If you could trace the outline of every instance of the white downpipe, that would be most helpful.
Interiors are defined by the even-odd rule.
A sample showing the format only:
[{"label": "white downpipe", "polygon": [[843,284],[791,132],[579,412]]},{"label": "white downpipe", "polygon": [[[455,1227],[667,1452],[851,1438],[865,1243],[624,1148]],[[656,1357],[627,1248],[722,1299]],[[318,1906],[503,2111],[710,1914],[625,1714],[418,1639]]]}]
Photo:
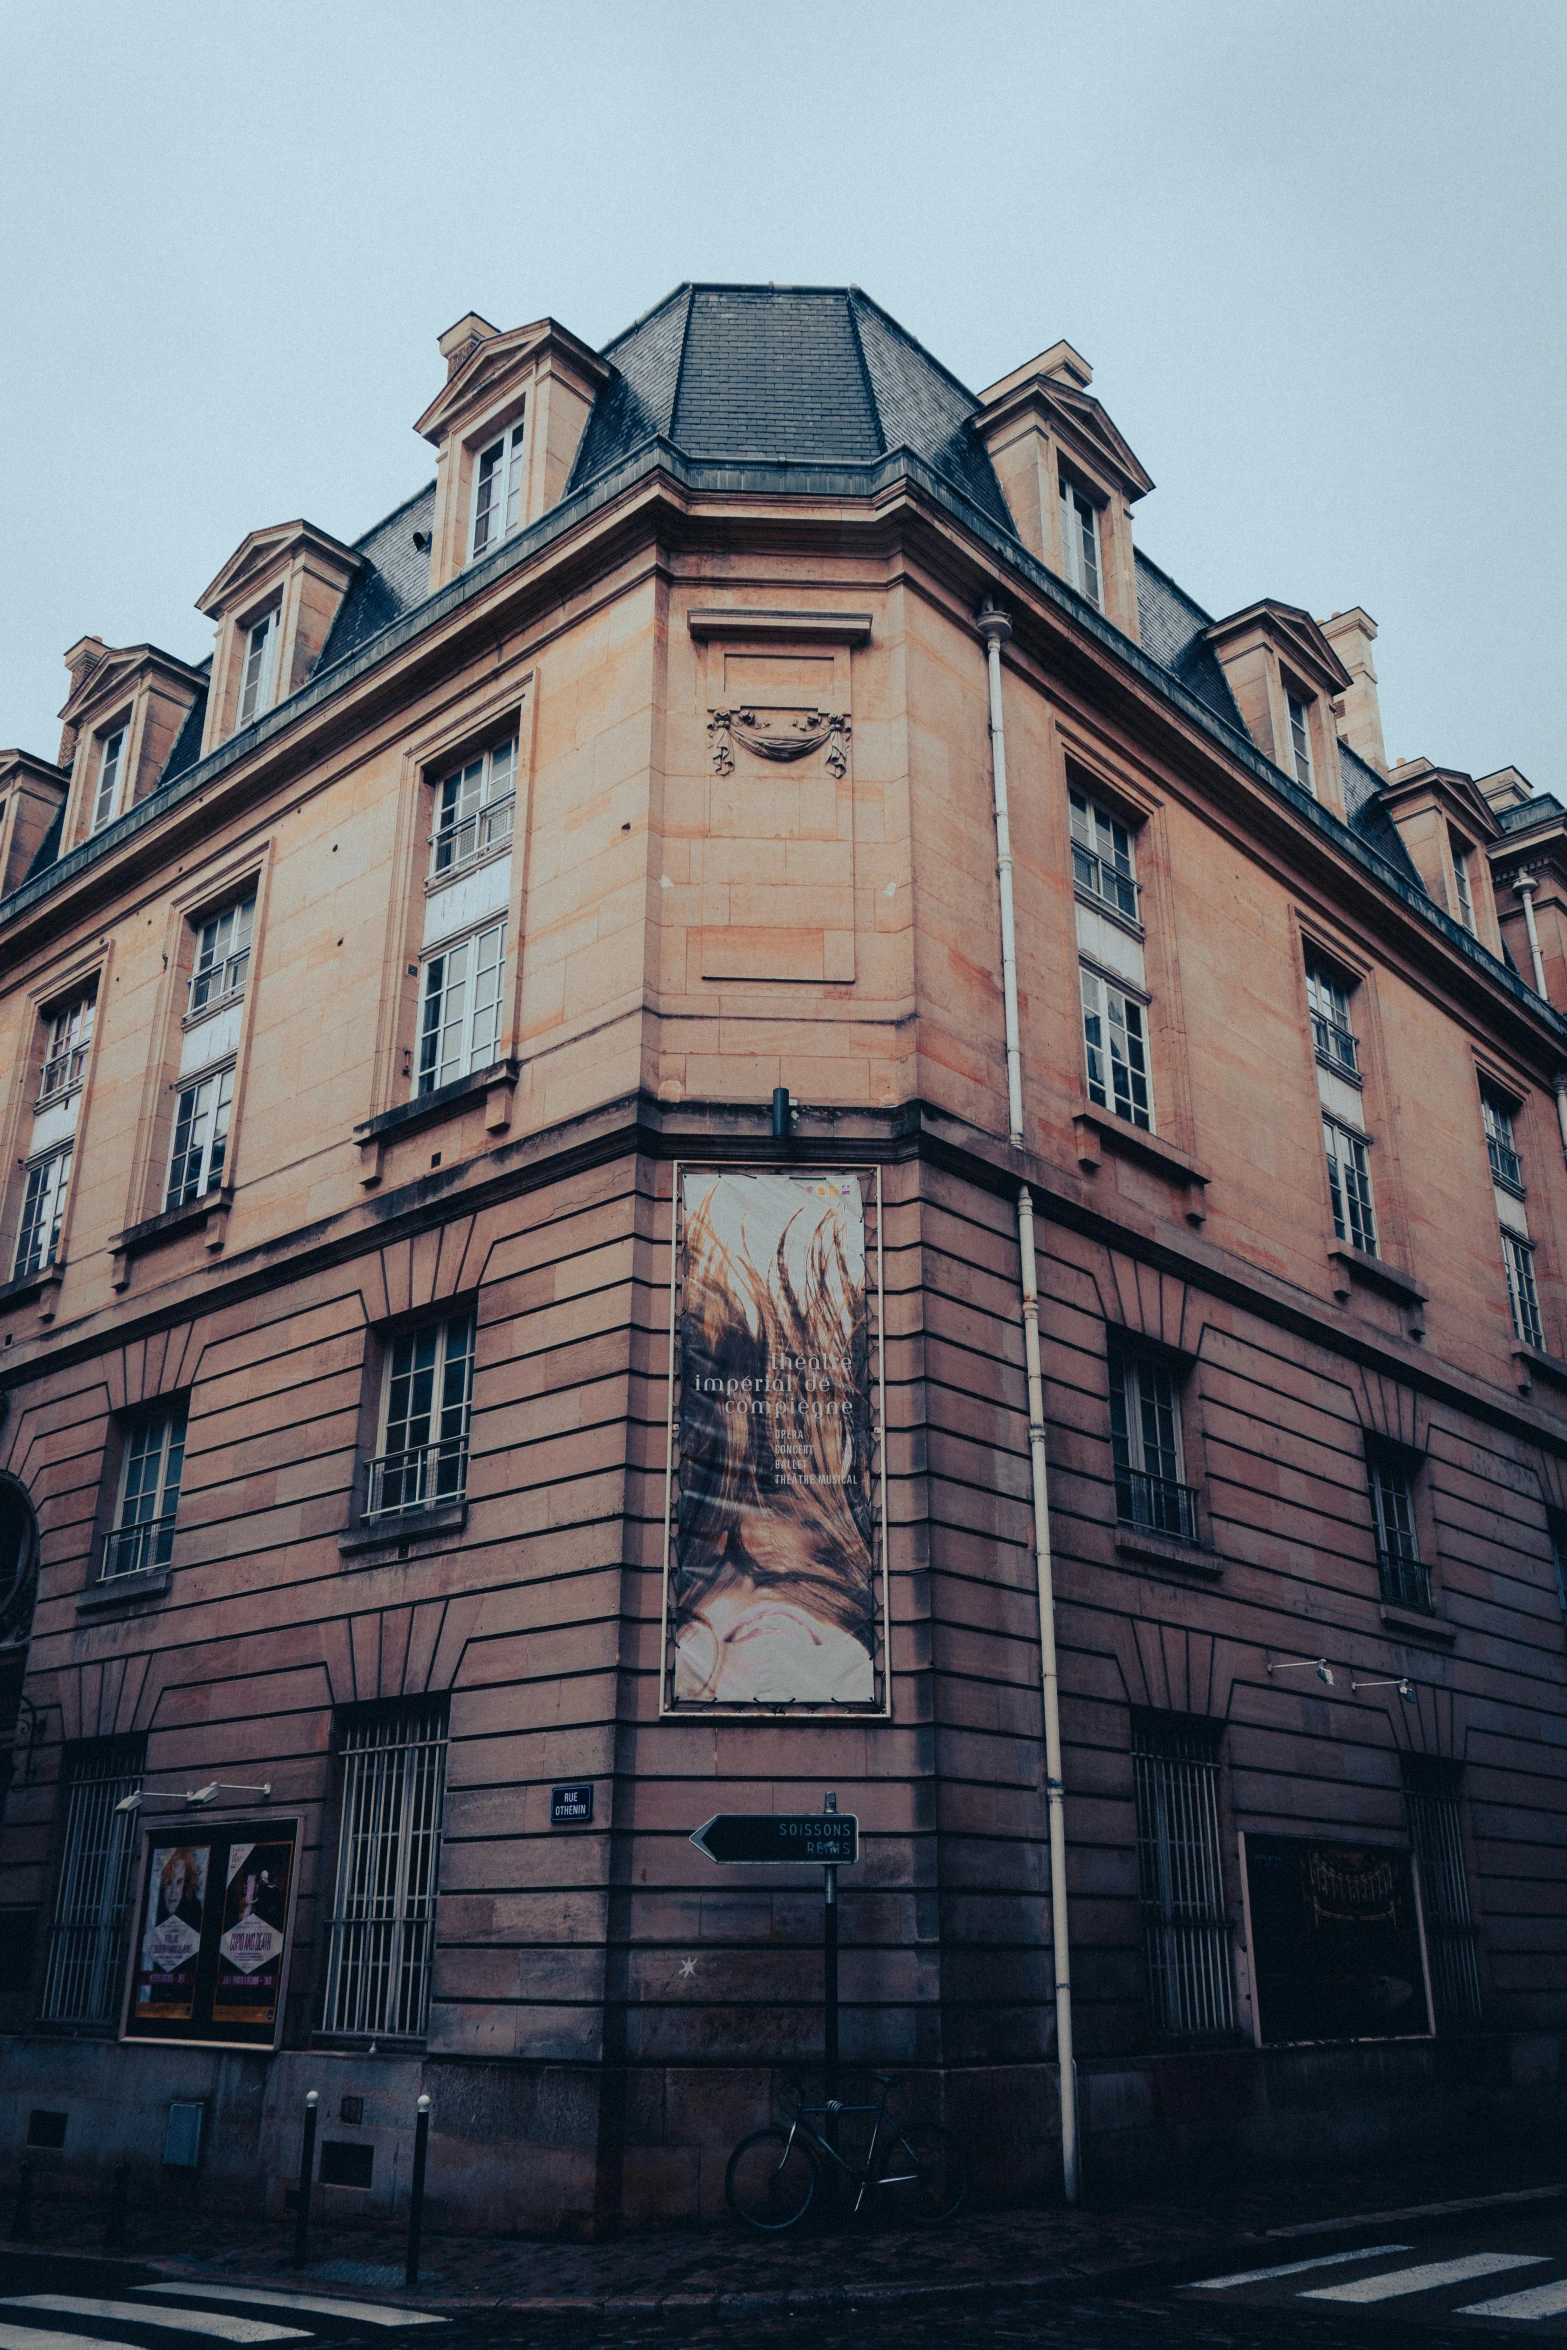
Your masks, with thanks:
[{"label": "white downpipe", "polygon": [[1553,1083],[1564,1152],[1567,1156],[1567,1070],[1556,1072]]},{"label": "white downpipe", "polygon": [[[1051,1908],[1064,2196],[1069,2207],[1080,2201],[1081,2174],[1072,2019],[1064,1804],[1034,1217],[1031,1193],[1025,1181],[1019,1188],[1017,1206],[1037,1592],[1051,1885]],[[977,622],[987,647],[994,806],[1000,900],[1009,1123],[1012,1143],[1023,1144],[1023,1118],[1011,850],[1008,819],[1000,650],[1012,633],[1008,617],[987,603]]]},{"label": "white downpipe", "polygon": [[1533,902],[1538,883],[1532,874],[1521,872],[1516,876],[1515,886],[1522,900],[1528,943],[1533,969],[1536,992],[1548,1003],[1543,963],[1537,932]]}]

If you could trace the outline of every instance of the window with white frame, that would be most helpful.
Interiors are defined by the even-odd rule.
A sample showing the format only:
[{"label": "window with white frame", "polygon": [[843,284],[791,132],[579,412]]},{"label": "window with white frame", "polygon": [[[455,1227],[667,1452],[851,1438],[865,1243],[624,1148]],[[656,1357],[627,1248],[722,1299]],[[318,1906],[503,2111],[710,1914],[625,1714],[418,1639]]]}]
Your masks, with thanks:
[{"label": "window with white frame", "polygon": [[518,742],[515,736],[469,760],[459,769],[441,779],[436,787],[430,870],[432,879],[448,876],[483,855],[508,843],[512,835]]},{"label": "window with white frame", "polygon": [[1337,1239],[1369,1255],[1377,1255],[1377,1236],[1369,1158],[1369,1143],[1334,1118],[1323,1116],[1323,1130],[1333,1219]]},{"label": "window with white frame", "polygon": [[1087,1090],[1091,1101],[1147,1131],[1153,1128],[1153,1106],[1148,1063],[1145,1004],[1125,987],[1083,963],[1080,967],[1080,986],[1084,1028]]},{"label": "window with white frame", "polygon": [[46,1040],[36,1106],[41,1109],[67,1095],[82,1083],[95,1015],[95,993],[89,991],[63,1006],[50,1017]]},{"label": "window with white frame", "polygon": [[500,1034],[506,927],[504,918],[427,956],[422,966],[418,1042],[413,1090],[416,1098],[494,1063]]},{"label": "window with white frame", "polygon": [[1349,991],[1340,979],[1321,961],[1309,958],[1306,965],[1308,1004],[1315,1055],[1320,1062],[1335,1073],[1357,1084],[1362,1080],[1358,1059],[1358,1040],[1351,1025]]},{"label": "window with white frame", "polygon": [[98,770],[90,827],[94,833],[108,824],[118,812],[120,779],[127,729],[122,726],[102,740],[99,747]]},{"label": "window with white frame", "polygon": [[1309,703],[1291,691],[1286,690],[1293,774],[1295,779],[1305,790],[1316,794],[1310,744],[1309,717]]},{"label": "window with white frame", "polygon": [[121,1990],[121,1961],[137,1839],[137,1817],[117,1808],[128,1797],[140,1792],[145,1764],[142,1740],[101,1740],[77,1749],[68,1766],[64,1787],[66,1819],[59,1876],[51,1919],[40,2018],[53,2023],[108,2025],[117,2021]]},{"label": "window with white frame", "polygon": [[424,2033],[428,2011],[442,1823],[446,1726],[444,1707],[425,1704],[350,1723],[340,1733],[342,1807],[332,1908],[324,2025],[327,2034],[380,2039],[416,2039]]},{"label": "window with white frame", "polygon": [[1382,1598],[1387,1602],[1429,1612],[1431,1605],[1429,1575],[1419,1555],[1411,1466],[1404,1456],[1393,1448],[1368,1439],[1367,1465]]},{"label": "window with white frame", "polygon": [[386,1361],[378,1456],[370,1463],[366,1514],[374,1517],[433,1507],[461,1499],[466,1491],[475,1325],[471,1312],[420,1325],[393,1338]]},{"label": "window with white frame", "polygon": [[13,1278],[29,1279],[53,1265],[57,1258],[73,1160],[73,1145],[68,1143],[31,1162],[26,1169]]},{"label": "window with white frame", "polygon": [[1492,1180],[1520,1192],[1524,1189],[1520,1154],[1516,1146],[1513,1105],[1488,1088],[1481,1087],[1482,1122]]},{"label": "window with white frame", "polygon": [[1217,1787],[1219,1752],[1217,1725],[1183,1716],[1134,1716],[1133,1751],[1139,1882],[1151,2009],[1156,2030],[1165,2037],[1191,2039],[1228,2033],[1235,2023],[1230,1927],[1224,1904]]},{"label": "window with white frame", "polygon": [[213,1010],[243,992],[249,963],[256,898],[253,888],[247,896],[205,919],[198,932],[195,960],[188,993],[188,1010],[192,1014]]},{"label": "window with white frame", "polygon": [[1520,1342],[1543,1352],[1543,1335],[1533,1263],[1533,1246],[1528,1239],[1503,1226],[1501,1234],[1509,1302],[1515,1333]]},{"label": "window with white frame", "polygon": [[1417,1862],[1436,2028],[1440,2031],[1475,2025],[1481,2021],[1481,1992],[1476,1931],[1470,1906],[1460,1810],[1461,1766],[1445,1758],[1406,1754],[1401,1759],[1408,1823]]},{"label": "window with white frame", "polygon": [[525,430],[521,416],[510,427],[480,452],[475,461],[470,556],[475,559],[515,531],[520,518]]},{"label": "window with white frame", "polygon": [[1136,922],[1139,917],[1134,843],[1131,828],[1082,791],[1073,787],[1069,792],[1070,824],[1074,886],[1124,919]]},{"label": "window with white frame", "polygon": [[159,1570],[170,1564],[185,1452],[187,1414],[185,1404],[160,1405],[138,1416],[126,1431],[115,1523],[106,1543],[103,1578]]},{"label": "window with white frame", "polygon": [[1098,510],[1093,499],[1064,475],[1060,477],[1060,504],[1066,576],[1069,584],[1093,604],[1102,608],[1099,524]]},{"label": "window with white frame", "polygon": [[269,708],[273,700],[281,619],[280,610],[274,609],[253,623],[246,633],[236,721],[237,727],[244,728]]},{"label": "window with white frame", "polygon": [[1462,926],[1472,934],[1476,933],[1476,919],[1471,876],[1471,850],[1455,836],[1450,836],[1455,892],[1455,911]]},{"label": "window with white frame", "polygon": [[1196,1495],[1184,1482],[1178,1380],[1167,1363],[1153,1354],[1125,1350],[1110,1360],[1110,1405],[1117,1516],[1121,1523],[1190,1543],[1196,1541]]},{"label": "window with white frame", "polygon": [[180,1087],[176,1095],[173,1138],[164,1205],[166,1212],[194,1202],[221,1185],[226,1162],[235,1075],[235,1066],[231,1062]]}]

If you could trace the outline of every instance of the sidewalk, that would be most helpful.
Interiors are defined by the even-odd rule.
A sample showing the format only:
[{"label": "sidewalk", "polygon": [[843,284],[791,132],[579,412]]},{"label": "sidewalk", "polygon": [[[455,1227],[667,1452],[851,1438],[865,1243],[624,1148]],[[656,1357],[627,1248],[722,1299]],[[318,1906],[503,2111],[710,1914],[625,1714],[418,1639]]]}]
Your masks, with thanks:
[{"label": "sidewalk", "polygon": [[[1320,2172],[1294,2177],[1183,2183],[1165,2194],[1091,2208],[968,2213],[946,2228],[914,2231],[850,2221],[806,2229],[781,2240],[758,2239],[736,2227],[651,2230],[597,2245],[513,2238],[426,2237],[416,2302],[421,2308],[599,2315],[657,2310],[716,2311],[914,2299],[1172,2271],[1245,2249],[1273,2230],[1320,2229],[1395,2212],[1415,2226],[1427,2208],[1473,2198],[1516,2195],[1567,2181],[1567,2160],[1552,2161],[1543,2150],[1517,2150]],[[0,2240],[3,2253],[132,2262],[142,2274],[221,2277],[224,2282],[306,2283],[353,2298],[403,2297],[403,2237],[389,2230],[314,2227],[306,2270],[292,2269],[292,2228],[158,2206],[131,2209],[124,2250],[105,2255],[106,2213],[78,2201],[48,2202],[40,2191],[30,2241]],[[10,2231],[9,2197],[0,2221]]]}]

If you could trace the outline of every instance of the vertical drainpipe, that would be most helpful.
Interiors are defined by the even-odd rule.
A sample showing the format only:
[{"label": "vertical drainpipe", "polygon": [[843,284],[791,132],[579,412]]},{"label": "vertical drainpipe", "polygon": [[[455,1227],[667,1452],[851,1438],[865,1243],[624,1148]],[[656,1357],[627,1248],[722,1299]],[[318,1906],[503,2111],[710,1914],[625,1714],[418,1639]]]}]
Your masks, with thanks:
[{"label": "vertical drainpipe", "polygon": [[[1019,1188],[1016,1206],[1019,1240],[1021,1309],[1024,1333],[1043,1712],[1064,2200],[1074,2207],[1080,2200],[1080,2163],[1072,2021],[1064,1806],[1034,1219],[1031,1194],[1025,1181]],[[987,601],[976,623],[987,648],[994,812],[1000,903],[1003,990],[1010,1140],[1020,1148],[1024,1139],[1014,911],[1001,684],[1001,647],[1012,636],[1009,617]]]},{"label": "vertical drainpipe", "polygon": [[1515,877],[1514,885],[1522,901],[1528,942],[1531,958],[1536,992],[1548,1002],[1543,961],[1540,949],[1532,900],[1539,883],[1531,873],[1520,871]]}]

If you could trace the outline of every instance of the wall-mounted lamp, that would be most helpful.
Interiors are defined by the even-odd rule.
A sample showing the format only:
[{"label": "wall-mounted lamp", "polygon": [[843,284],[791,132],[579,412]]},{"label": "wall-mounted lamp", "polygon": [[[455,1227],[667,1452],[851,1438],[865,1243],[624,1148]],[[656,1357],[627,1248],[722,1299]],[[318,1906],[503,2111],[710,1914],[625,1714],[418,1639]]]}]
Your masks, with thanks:
[{"label": "wall-mounted lamp", "polygon": [[1270,1675],[1277,1670],[1314,1669],[1318,1679],[1328,1686],[1334,1686],[1334,1674],[1326,1658],[1319,1658],[1284,1661],[1268,1661],[1266,1669]]},{"label": "wall-mounted lamp", "polygon": [[252,1793],[267,1801],[272,1793],[271,1783],[243,1784],[213,1781],[200,1788],[179,1794],[155,1790],[137,1791],[126,1796],[113,1808],[117,1813],[134,1814],[147,1799],[175,1804],[183,1808],[202,1807],[214,1801],[221,1792]]},{"label": "wall-mounted lamp", "polygon": [[1385,1687],[1394,1687],[1403,1701],[1410,1703],[1416,1702],[1413,1683],[1406,1677],[1382,1678],[1359,1681],[1352,1679],[1350,1685],[1352,1691]]}]

